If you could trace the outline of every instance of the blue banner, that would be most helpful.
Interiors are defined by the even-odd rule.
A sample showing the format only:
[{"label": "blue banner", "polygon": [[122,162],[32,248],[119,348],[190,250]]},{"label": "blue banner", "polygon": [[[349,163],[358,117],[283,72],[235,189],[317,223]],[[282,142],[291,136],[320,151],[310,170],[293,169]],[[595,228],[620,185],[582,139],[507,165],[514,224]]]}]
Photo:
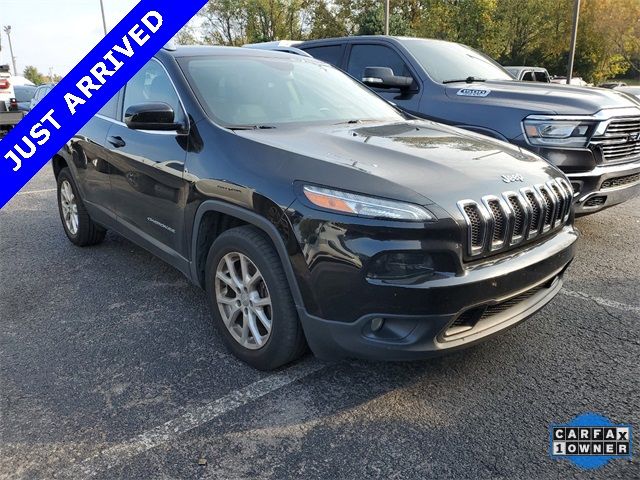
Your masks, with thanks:
[{"label": "blue banner", "polygon": [[204,6],[207,0],[141,0],[121,22],[106,35],[102,41],[24,118],[0,142],[0,209],[108,102],[108,101],[159,50]]}]

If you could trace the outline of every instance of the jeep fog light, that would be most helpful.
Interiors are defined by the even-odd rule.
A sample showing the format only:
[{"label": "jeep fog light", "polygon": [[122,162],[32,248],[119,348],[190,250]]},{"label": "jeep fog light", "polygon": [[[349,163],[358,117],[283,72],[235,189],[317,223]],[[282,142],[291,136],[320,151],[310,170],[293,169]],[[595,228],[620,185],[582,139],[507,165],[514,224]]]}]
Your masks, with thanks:
[{"label": "jeep fog light", "polygon": [[384,280],[396,280],[405,279],[423,276],[432,276],[435,270],[433,258],[429,253],[423,252],[394,252],[382,254],[374,258],[369,267],[367,275],[370,278]]}]

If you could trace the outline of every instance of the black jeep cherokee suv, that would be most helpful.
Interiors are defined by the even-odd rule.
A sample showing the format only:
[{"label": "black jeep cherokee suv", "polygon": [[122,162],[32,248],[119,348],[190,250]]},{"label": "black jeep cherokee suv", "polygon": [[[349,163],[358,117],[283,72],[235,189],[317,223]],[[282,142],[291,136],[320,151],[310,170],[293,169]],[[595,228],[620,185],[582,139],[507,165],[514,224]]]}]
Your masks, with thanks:
[{"label": "black jeep cherokee suv", "polygon": [[227,47],[185,47],[161,50],[53,159],[62,225],[71,242],[81,246],[99,243],[110,228],[159,256],[206,290],[215,323],[231,351],[256,368],[272,369],[295,359],[309,346],[318,357],[354,356],[383,359],[410,359],[467,346],[518,323],[547,304],[561,288],[563,272],[572,259],[577,235],[572,225],[571,186],[559,170],[533,154],[474,133],[407,116],[340,71],[318,60],[275,52]]}]

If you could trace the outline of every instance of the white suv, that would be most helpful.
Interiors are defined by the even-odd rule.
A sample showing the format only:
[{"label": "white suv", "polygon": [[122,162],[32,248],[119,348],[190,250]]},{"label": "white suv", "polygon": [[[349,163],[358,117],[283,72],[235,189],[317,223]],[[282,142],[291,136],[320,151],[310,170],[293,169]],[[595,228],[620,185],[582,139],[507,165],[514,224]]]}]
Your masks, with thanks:
[{"label": "white suv", "polygon": [[10,103],[11,99],[15,97],[14,88],[12,84],[11,78],[11,74],[8,65],[0,65],[0,111],[8,111],[10,107]]}]

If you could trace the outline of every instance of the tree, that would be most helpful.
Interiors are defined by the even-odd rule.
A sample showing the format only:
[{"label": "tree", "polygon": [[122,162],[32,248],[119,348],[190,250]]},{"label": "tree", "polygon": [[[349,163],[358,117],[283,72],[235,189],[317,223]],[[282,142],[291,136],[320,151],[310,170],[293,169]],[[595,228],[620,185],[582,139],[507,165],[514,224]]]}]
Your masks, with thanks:
[{"label": "tree", "polygon": [[46,77],[40,72],[39,72],[37,68],[33,66],[26,66],[23,72],[23,76],[30,81],[36,85],[40,85],[46,83],[47,81]]}]

